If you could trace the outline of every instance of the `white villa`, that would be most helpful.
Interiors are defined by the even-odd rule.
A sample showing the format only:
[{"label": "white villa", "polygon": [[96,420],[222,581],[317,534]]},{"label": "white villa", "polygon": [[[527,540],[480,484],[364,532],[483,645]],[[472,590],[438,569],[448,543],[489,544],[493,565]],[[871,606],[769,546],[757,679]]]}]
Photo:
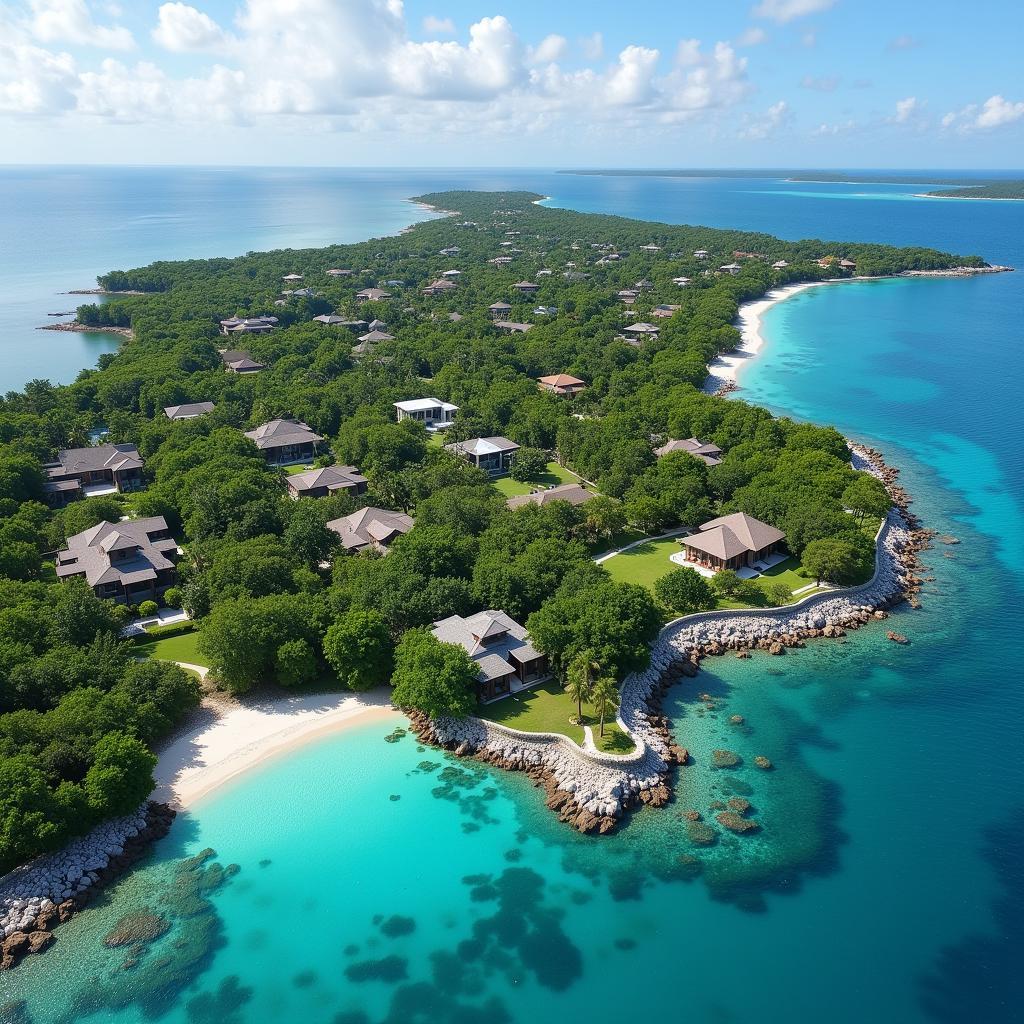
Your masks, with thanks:
[{"label": "white villa", "polygon": [[428,431],[434,431],[446,429],[453,422],[455,414],[458,410],[458,406],[433,397],[419,399],[394,402],[398,421],[413,420],[423,423]]}]

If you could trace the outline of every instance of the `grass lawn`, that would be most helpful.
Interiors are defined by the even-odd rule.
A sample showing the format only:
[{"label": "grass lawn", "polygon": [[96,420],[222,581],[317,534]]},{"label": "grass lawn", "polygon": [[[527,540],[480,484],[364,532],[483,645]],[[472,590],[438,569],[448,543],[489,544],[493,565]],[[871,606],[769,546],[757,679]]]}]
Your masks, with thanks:
[{"label": "grass lawn", "polygon": [[196,664],[208,667],[206,660],[197,650],[198,632],[194,631],[175,636],[159,639],[143,644],[137,644],[135,650],[139,657],[152,658]]},{"label": "grass lawn", "polygon": [[672,538],[649,541],[606,560],[602,565],[616,581],[640,584],[652,590],[656,581],[674,569],[679,568],[678,564],[671,561],[669,556],[682,550],[677,540]]},{"label": "grass lawn", "polygon": [[311,464],[299,464],[295,465],[290,465],[283,467],[288,476],[294,475],[308,470],[314,468]]},{"label": "grass lawn", "polygon": [[816,582],[811,578],[802,574],[800,562],[792,556],[788,558],[760,574],[754,581],[757,585],[762,586],[777,582],[787,585],[791,592]]},{"label": "grass lawn", "polygon": [[[480,708],[477,714],[487,719],[506,726],[528,732],[548,732],[561,733],[582,745],[584,741],[584,728],[571,724],[569,719],[576,714],[576,707],[556,681],[552,680],[532,689],[515,694]],[[591,725],[595,743],[603,751],[614,753],[627,753],[634,749],[633,743],[614,720],[605,722],[605,737],[599,736],[599,721],[584,703],[584,723]]]},{"label": "grass lawn", "polygon": [[541,487],[548,487],[566,483],[578,483],[578,479],[567,470],[553,461],[547,464],[547,471],[535,480],[527,482],[518,482],[507,476],[492,482],[493,486],[506,497],[528,494],[532,491]]}]

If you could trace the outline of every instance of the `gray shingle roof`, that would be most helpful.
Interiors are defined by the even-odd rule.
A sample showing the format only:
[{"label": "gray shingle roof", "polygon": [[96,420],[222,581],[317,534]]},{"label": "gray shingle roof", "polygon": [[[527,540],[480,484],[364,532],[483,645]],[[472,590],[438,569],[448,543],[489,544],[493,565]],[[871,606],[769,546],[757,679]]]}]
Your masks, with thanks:
[{"label": "gray shingle roof", "polygon": [[190,418],[205,414],[213,411],[215,407],[213,402],[206,401],[204,402],[188,403],[175,406],[165,407],[164,412],[168,419],[174,420]]},{"label": "gray shingle roof", "polygon": [[[67,539],[67,548],[59,552],[55,564],[56,575],[61,579],[83,574],[91,587],[118,580],[125,584],[156,578],[157,571],[172,568],[174,563],[166,554],[176,550],[177,545],[173,538],[152,539],[152,535],[168,530],[164,517],[152,517],[115,523],[104,522]],[[139,549],[134,557],[111,562],[110,554],[115,551],[127,551],[133,548]]]},{"label": "gray shingle roof", "polygon": [[575,506],[590,500],[594,495],[585,489],[582,485],[574,483],[566,483],[548,489],[511,497],[506,502],[508,508],[512,509],[522,507],[528,504],[533,504],[544,506],[556,501],[565,501]]},{"label": "gray shingle roof", "polygon": [[315,444],[323,441],[322,437],[311,430],[304,422],[287,419],[276,419],[245,432],[245,436],[251,439],[261,451],[288,445],[311,443]]},{"label": "gray shingle roof", "polygon": [[327,528],[337,533],[341,539],[342,546],[347,550],[357,550],[376,542],[383,545],[390,543],[397,536],[406,534],[413,528],[414,519],[406,514],[373,507],[366,507],[356,512],[327,523]]},{"label": "gray shingle roof", "polygon": [[524,627],[501,610],[486,610],[466,618],[456,615],[434,622],[432,633],[439,641],[457,644],[463,647],[479,668],[478,679],[485,681],[511,674],[515,669],[508,659],[524,662],[543,657],[532,645]]},{"label": "gray shingle roof", "polygon": [[367,478],[359,473],[354,466],[332,466],[308,470],[289,476],[287,481],[289,488],[295,491],[311,490],[320,487],[325,487],[330,491],[352,488],[367,482]]},{"label": "gray shingle roof", "polygon": [[143,462],[134,444],[124,443],[122,444],[106,444],[83,448],[62,450],[58,452],[58,466],[48,467],[49,476],[78,474],[108,469],[114,471],[142,468]]}]

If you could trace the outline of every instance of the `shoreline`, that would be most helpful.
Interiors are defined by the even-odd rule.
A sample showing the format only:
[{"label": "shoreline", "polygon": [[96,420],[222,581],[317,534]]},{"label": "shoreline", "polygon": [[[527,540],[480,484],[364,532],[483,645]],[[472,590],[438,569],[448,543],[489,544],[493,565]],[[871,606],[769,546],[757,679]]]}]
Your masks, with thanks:
[{"label": "shoreline", "polygon": [[154,777],[157,784],[151,797],[178,810],[187,810],[230,781],[270,759],[289,752],[319,738],[355,725],[403,717],[390,703],[390,695],[384,688],[359,695],[351,692],[283,697],[252,702],[204,700],[191,723],[169,740],[159,752]]},{"label": "shoreline", "polygon": [[40,330],[77,333],[100,333],[117,335],[129,340],[134,337],[131,328],[115,326],[102,326],[83,325],[76,321],[65,322],[40,325],[35,329]]}]

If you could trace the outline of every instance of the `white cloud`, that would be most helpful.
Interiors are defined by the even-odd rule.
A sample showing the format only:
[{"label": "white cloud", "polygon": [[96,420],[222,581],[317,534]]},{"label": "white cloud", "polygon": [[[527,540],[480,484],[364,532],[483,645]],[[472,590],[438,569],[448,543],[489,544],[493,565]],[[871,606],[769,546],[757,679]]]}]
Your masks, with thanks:
[{"label": "white cloud", "polygon": [[839,76],[832,76],[814,77],[809,75],[805,75],[800,82],[801,87],[812,91],[827,92],[834,92],[840,83]]},{"label": "white cloud", "polygon": [[604,43],[602,33],[598,31],[581,39],[580,44],[584,57],[589,60],[600,60],[604,55]]},{"label": "white cloud", "polygon": [[795,19],[827,10],[834,6],[836,0],[762,0],[752,10],[753,16],[772,20],[780,23],[786,23]]},{"label": "white cloud", "polygon": [[155,41],[166,50],[177,52],[193,52],[222,48],[226,40],[223,30],[209,15],[181,2],[164,3],[158,10],[158,23],[152,34]]},{"label": "white cloud", "polygon": [[894,123],[902,124],[910,120],[919,110],[921,104],[917,98],[912,96],[897,101],[895,114],[893,118]]},{"label": "white cloud", "polygon": [[812,135],[819,136],[838,136],[852,133],[857,127],[856,121],[850,119],[846,121],[835,123],[821,123],[812,133]]},{"label": "white cloud", "polygon": [[764,29],[755,26],[749,28],[737,39],[736,44],[742,47],[750,47],[760,45],[767,41],[768,36]]},{"label": "white cloud", "polygon": [[608,102],[618,105],[635,105],[649,102],[653,96],[653,82],[660,51],[632,45],[627,47],[620,53],[617,66],[613,69],[606,84],[605,95]]},{"label": "white cloud", "polygon": [[423,18],[422,24],[424,33],[431,36],[450,36],[455,34],[456,30],[454,22],[451,18],[444,18],[432,15],[428,15]]},{"label": "white cloud", "polygon": [[1002,95],[997,94],[990,97],[980,105],[971,104],[958,111],[948,113],[941,119],[942,128],[954,128],[963,133],[982,131],[988,131],[1011,124],[1024,118],[1024,101],[1015,102],[1006,100]]},{"label": "white cloud", "polygon": [[677,67],[691,67],[697,65],[701,62],[700,45],[700,40],[692,38],[688,39],[680,40],[677,46],[675,60]]},{"label": "white cloud", "polygon": [[28,23],[29,31],[39,41],[48,43],[61,42],[84,46],[94,46],[110,50],[131,50],[135,44],[132,34],[125,28],[118,26],[102,26],[95,23],[84,0],[30,0],[31,15]]},{"label": "white cloud", "polygon": [[74,59],[67,53],[55,53],[34,45],[13,27],[0,24],[0,111],[24,115],[41,115],[57,113],[75,106],[75,99],[72,91],[77,81]]},{"label": "white cloud", "polygon": [[555,34],[549,34],[537,46],[530,49],[528,55],[529,64],[547,64],[558,60],[565,54],[568,44],[567,39],[563,36]]},{"label": "white cloud", "polygon": [[781,100],[769,107],[763,116],[756,118],[748,118],[740,133],[740,137],[757,141],[766,139],[772,135],[784,124],[790,119],[790,112],[786,102]]}]

